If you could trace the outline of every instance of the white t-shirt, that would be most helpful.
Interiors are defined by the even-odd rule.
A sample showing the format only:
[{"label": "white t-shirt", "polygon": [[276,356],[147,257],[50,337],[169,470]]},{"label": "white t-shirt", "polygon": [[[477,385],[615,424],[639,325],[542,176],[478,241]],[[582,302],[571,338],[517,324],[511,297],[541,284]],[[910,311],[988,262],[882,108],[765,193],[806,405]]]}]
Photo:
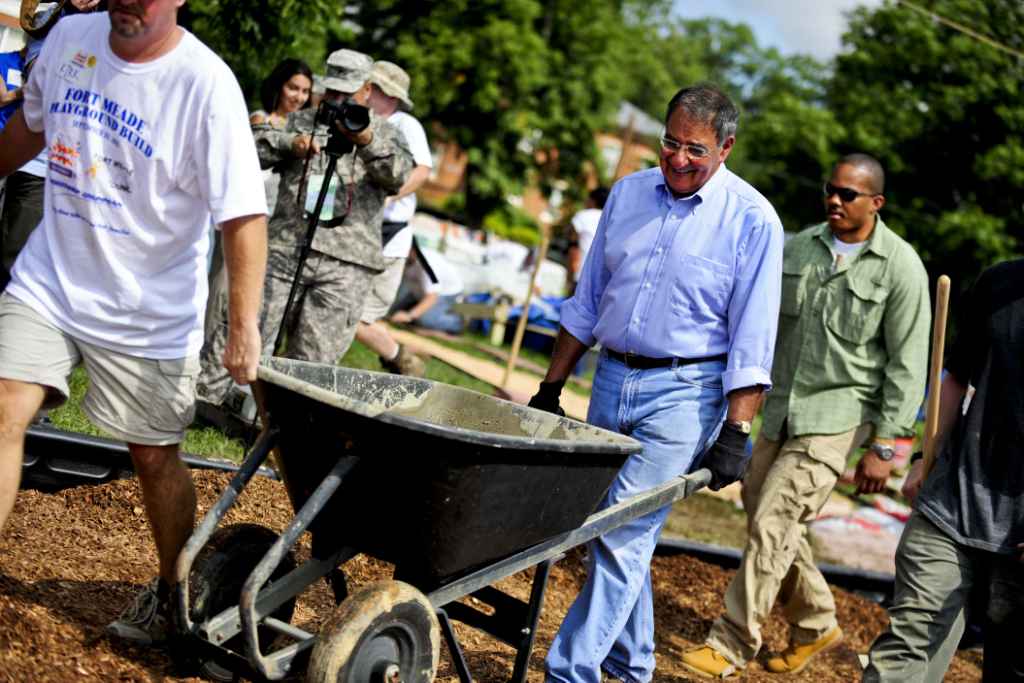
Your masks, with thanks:
[{"label": "white t-shirt", "polygon": [[437,278],[437,283],[432,282],[424,269],[417,264],[420,275],[420,285],[425,293],[435,293],[439,296],[456,296],[462,293],[464,286],[463,278],[459,272],[444,255],[439,252],[429,249],[422,249],[423,254]]},{"label": "white t-shirt", "polygon": [[[424,129],[417,119],[404,111],[395,111],[386,121],[400,130],[406,141],[414,160],[415,165],[433,167],[432,157]],[[388,202],[384,210],[383,218],[384,222],[408,223],[415,213],[417,204],[416,193],[411,193],[400,199]],[[398,233],[384,246],[383,255],[387,258],[406,258],[411,248],[413,233],[411,228],[407,227]]]},{"label": "white t-shirt", "polygon": [[[601,209],[592,208],[588,208],[578,211],[572,218],[571,223],[578,236],[578,242],[580,251],[579,268],[581,270],[594,238],[596,234],[602,211]],[[579,271],[574,274],[574,280],[578,279]]]},{"label": "white t-shirt", "polygon": [[110,24],[106,12],[64,17],[51,33],[25,87],[24,117],[31,131],[44,131],[49,157],[43,219],[16,261],[8,291],[71,336],[126,354],[155,359],[177,358],[197,353],[203,342],[202,320],[207,296],[206,268],[211,215],[216,224],[242,216],[267,213],[264,193],[251,191],[263,183],[243,95],[229,67],[188,31],[173,51],[149,63],[127,63],[114,55],[109,45]]},{"label": "white t-shirt", "polygon": [[847,243],[840,240],[833,235],[833,243],[831,249],[833,256],[833,272],[837,269],[841,263],[849,263],[864,247],[868,241],[863,241],[855,243]]}]

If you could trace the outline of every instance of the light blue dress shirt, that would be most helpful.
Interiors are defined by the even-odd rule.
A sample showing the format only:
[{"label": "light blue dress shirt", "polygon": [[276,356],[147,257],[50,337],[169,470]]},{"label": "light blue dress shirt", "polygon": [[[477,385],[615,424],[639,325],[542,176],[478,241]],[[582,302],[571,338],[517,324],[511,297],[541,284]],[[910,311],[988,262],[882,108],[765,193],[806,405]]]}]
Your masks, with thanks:
[{"label": "light blue dress shirt", "polygon": [[725,393],[752,385],[769,385],[779,311],[784,237],[781,223],[771,204],[756,190],[722,165],[696,194],[677,200],[666,185],[660,167],[627,176],[615,184],[605,205],[595,238],[582,270],[575,294],[561,309],[561,326],[587,346],[599,341],[606,349],[658,358],[670,357],[693,358],[727,353],[728,361],[722,380]]}]

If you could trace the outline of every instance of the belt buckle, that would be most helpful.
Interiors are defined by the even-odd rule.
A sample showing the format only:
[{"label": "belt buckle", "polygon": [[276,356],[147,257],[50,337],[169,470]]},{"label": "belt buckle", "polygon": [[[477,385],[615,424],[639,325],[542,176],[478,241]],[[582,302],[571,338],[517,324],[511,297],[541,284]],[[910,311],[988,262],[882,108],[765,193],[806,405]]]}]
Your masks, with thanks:
[{"label": "belt buckle", "polygon": [[624,353],[623,355],[625,364],[632,369],[636,369],[640,366],[633,364],[641,357],[636,354],[630,353]]}]

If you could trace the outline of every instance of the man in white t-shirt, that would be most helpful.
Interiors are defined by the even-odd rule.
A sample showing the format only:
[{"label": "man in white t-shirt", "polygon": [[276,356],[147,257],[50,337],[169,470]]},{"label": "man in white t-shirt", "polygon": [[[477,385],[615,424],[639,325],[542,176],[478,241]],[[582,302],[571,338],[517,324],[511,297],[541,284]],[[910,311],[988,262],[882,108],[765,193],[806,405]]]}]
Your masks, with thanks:
[{"label": "man in white t-shirt", "polygon": [[405,264],[402,285],[403,293],[397,297],[396,306],[400,309],[390,316],[391,323],[408,324],[454,334],[461,334],[464,325],[462,317],[451,309],[464,289],[464,281],[457,269],[440,253],[430,249],[422,249],[420,254],[427,262],[435,277],[430,278],[415,252],[410,253]]},{"label": "man in white t-shirt", "polygon": [[591,191],[585,203],[585,208],[577,212],[570,221],[575,233],[576,245],[576,252],[570,255],[570,270],[574,289],[596,233],[604,205],[610,192],[604,187],[598,187]]},{"label": "man in white t-shirt", "polygon": [[68,397],[68,377],[76,364],[83,363],[91,380],[82,408],[97,426],[128,443],[159,557],[159,575],[109,629],[113,634],[144,644],[163,642],[171,629],[175,559],[193,529],[196,497],[190,473],[178,457],[178,447],[192,418],[207,287],[206,268],[211,216],[223,232],[230,291],[230,335],[223,361],[238,383],[254,381],[259,357],[259,303],[266,261],[266,200],[249,190],[262,182],[254,142],[249,132],[245,101],[230,68],[190,33],[177,26],[177,11],[185,0],[109,0],[109,12],[63,18],[52,31],[24,88],[24,105],[0,134],[0,177],[7,175],[45,148],[48,159],[43,218],[15,262],[11,282],[0,300],[0,527],[12,509],[17,494],[26,428],[40,407],[58,405]]},{"label": "man in white t-shirt", "polygon": [[379,61],[374,64],[370,78],[372,89],[369,104],[376,114],[384,118],[401,131],[413,156],[415,166],[408,179],[395,196],[389,198],[384,210],[383,228],[385,271],[375,276],[365,303],[356,334],[356,339],[377,353],[384,368],[394,373],[415,376],[423,376],[425,368],[423,361],[396,342],[379,321],[385,317],[393,303],[402,279],[403,267],[412,247],[413,233],[409,223],[415,213],[417,202],[415,193],[427,179],[433,166],[432,158],[425,131],[419,121],[409,113],[414,108],[408,92],[410,79],[404,70],[391,62]]}]

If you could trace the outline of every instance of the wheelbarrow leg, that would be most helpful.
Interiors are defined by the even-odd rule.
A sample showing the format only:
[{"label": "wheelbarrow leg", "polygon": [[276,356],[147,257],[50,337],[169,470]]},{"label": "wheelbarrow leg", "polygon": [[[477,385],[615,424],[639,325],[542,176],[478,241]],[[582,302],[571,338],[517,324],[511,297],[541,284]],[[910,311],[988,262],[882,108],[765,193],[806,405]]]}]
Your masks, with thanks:
[{"label": "wheelbarrow leg", "polygon": [[[359,460],[357,456],[347,456],[339,459],[328,474],[316,488],[250,575],[242,587],[239,608],[242,628],[250,661],[261,675],[272,680],[280,678],[288,670],[281,670],[279,660],[265,658],[260,648],[257,629],[260,617],[257,611],[257,601],[261,587],[268,582],[285,555],[322,510],[347,475]],[[310,639],[304,646],[311,647],[314,640]]]},{"label": "wheelbarrow leg", "polygon": [[473,683],[472,679],[461,648],[456,638],[451,620],[446,612],[443,608],[439,608],[436,612],[439,623],[460,681],[460,683]]},{"label": "wheelbarrow leg", "polygon": [[536,634],[536,629],[542,607],[551,566],[560,558],[553,558],[537,565],[533,581],[527,615],[527,622],[522,631],[523,637],[518,646],[514,669],[510,683],[525,683],[531,654]]}]

